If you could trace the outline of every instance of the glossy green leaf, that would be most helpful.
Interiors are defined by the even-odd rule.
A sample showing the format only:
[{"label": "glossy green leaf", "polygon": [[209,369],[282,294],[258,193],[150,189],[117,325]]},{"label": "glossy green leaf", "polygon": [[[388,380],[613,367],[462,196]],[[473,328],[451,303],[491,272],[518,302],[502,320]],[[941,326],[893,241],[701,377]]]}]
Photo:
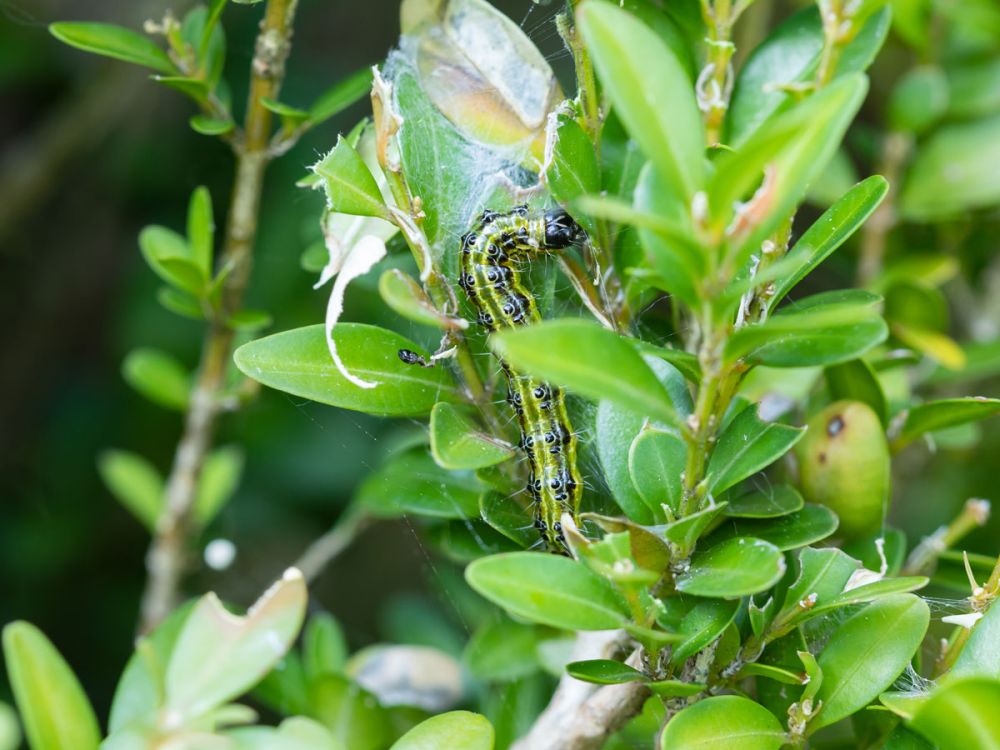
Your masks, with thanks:
[{"label": "glossy green leaf", "polygon": [[291,569],[241,618],[226,611],[214,593],[203,596],[186,620],[171,654],[166,672],[164,705],[166,710],[173,711],[180,721],[190,721],[244,693],[260,680],[286,652],[297,635],[304,618],[307,599],[304,578],[298,570]]},{"label": "glossy green leaf", "polygon": [[669,721],[660,739],[660,748],[666,750],[777,750],[785,744],[786,736],[780,723],[767,709],[748,699],[740,696],[713,696],[700,701],[684,709]]},{"label": "glossy green leaf", "polygon": [[730,500],[725,514],[731,517],[750,518],[771,518],[785,515],[799,510],[803,507],[804,501],[796,489],[788,485],[775,485],[761,490],[757,490]]},{"label": "glossy green leaf", "polygon": [[861,290],[847,290],[818,294],[787,306],[765,322],[747,326],[736,331],[726,343],[725,356],[730,362],[742,358],[755,363],[773,367],[803,367],[835,364],[856,358],[885,340],[888,335],[888,328],[878,311],[879,297]]},{"label": "glossy green leaf", "polygon": [[902,726],[897,726],[888,736],[881,750],[935,750],[935,748],[914,732]]},{"label": "glossy green leaf", "polygon": [[400,349],[421,350],[417,345],[393,331],[364,324],[340,323],[332,330],[338,352],[349,372],[359,377],[379,383],[375,388],[364,389],[347,380],[332,362],[322,324],[290,330],[253,341],[237,349],[234,355],[235,363],[243,373],[267,386],[322,403],[383,416],[419,416],[428,414],[435,403],[455,394],[450,375],[444,367],[423,368],[402,363],[397,354]]},{"label": "glossy green leaf", "polygon": [[207,188],[203,187],[196,188],[189,201],[187,220],[187,237],[190,255],[191,259],[202,271],[206,278],[211,275],[215,226],[214,222],[211,196]]},{"label": "glossy green leaf", "polygon": [[679,508],[683,493],[681,477],[685,466],[687,448],[683,440],[674,433],[647,427],[641,431],[631,444],[628,457],[629,472],[638,494],[655,515],[662,515],[661,504],[666,504],[676,513]]},{"label": "glossy green leaf", "polygon": [[873,601],[898,594],[906,593],[920,589],[927,585],[928,579],[922,576],[907,576],[895,578],[886,578],[843,591],[825,604],[820,603],[815,606],[813,611],[818,613],[846,606]]},{"label": "glossy green leaf", "polygon": [[269,97],[262,97],[260,101],[262,106],[266,109],[280,116],[285,124],[291,127],[295,127],[310,117],[308,112]]},{"label": "glossy green leaf", "polygon": [[388,212],[376,180],[360,155],[341,135],[335,147],[322,159],[312,167],[312,171],[323,180],[329,210],[338,213],[383,218],[387,218]]},{"label": "glossy green leaf", "polygon": [[634,441],[640,433],[646,421],[640,413],[630,409],[625,409],[610,401],[601,401],[598,406],[595,421],[596,448],[605,480],[616,503],[629,518],[637,523],[654,524],[660,516],[656,508],[650,507],[639,493],[632,479],[629,464],[630,449]]},{"label": "glossy green leaf", "polygon": [[909,410],[903,423],[892,443],[893,449],[898,450],[924,434],[991,417],[1000,414],[1000,399],[980,397],[969,397],[934,401],[914,407]]},{"label": "glossy green leaf", "polygon": [[175,67],[165,52],[150,39],[130,29],[111,24],[78,22],[60,22],[49,25],[49,32],[62,42],[82,50],[140,65],[168,74],[175,72]]},{"label": "glossy green leaf", "polygon": [[612,585],[580,563],[565,557],[525,552],[515,552],[478,559],[466,568],[466,579],[477,592],[518,617],[560,628],[579,630],[599,630],[620,627],[629,612]]},{"label": "glossy green leaf", "polygon": [[853,187],[819,217],[802,235],[785,256],[795,263],[795,267],[774,280],[775,290],[768,308],[773,310],[790,290],[818,266],[856,232],[882,202],[888,191],[888,182],[881,175],[873,175]]},{"label": "glossy green leaf", "polygon": [[195,261],[184,237],[166,228],[154,225],[144,228],[139,236],[139,246],[146,261],[152,270],[166,283],[195,297],[199,297],[205,293],[209,277]]},{"label": "glossy green leaf", "polygon": [[241,331],[253,332],[266,327],[270,326],[273,321],[272,317],[268,312],[263,310],[243,309],[232,314],[228,319],[227,324],[236,330]]},{"label": "glossy green leaf", "polygon": [[908,664],[922,641],[929,622],[928,605],[914,595],[902,594],[887,597],[867,605],[839,626],[817,659],[825,677],[816,699],[823,701],[823,709],[809,725],[810,732],[829,725],[863,708],[891,685]]},{"label": "glossy green leaf", "polygon": [[196,132],[202,135],[211,136],[224,135],[232,131],[235,127],[235,122],[231,119],[213,117],[203,114],[195,114],[189,120],[189,126]]},{"label": "glossy green leaf", "polygon": [[198,481],[198,488],[194,508],[194,517],[199,526],[204,527],[212,521],[234,494],[239,484],[244,464],[244,455],[242,449],[237,446],[226,446],[215,450],[206,457]]},{"label": "glossy green leaf", "polygon": [[17,750],[21,745],[22,737],[20,727],[16,713],[8,704],[0,701],[0,750]]},{"label": "glossy green leaf", "polygon": [[480,496],[480,517],[494,529],[523,548],[527,548],[537,543],[540,537],[536,529],[531,525],[524,509],[518,506],[514,499],[507,494],[493,491],[489,491]]},{"label": "glossy green leaf", "polygon": [[692,557],[689,569],[676,578],[676,587],[680,592],[707,597],[731,598],[744,596],[766,590],[779,581],[785,572],[785,563],[781,552],[772,544],[754,538],[734,538],[703,551],[699,551]]},{"label": "glossy green leaf", "polygon": [[160,288],[157,293],[157,300],[163,307],[178,315],[200,321],[206,317],[198,299],[184,292],[174,288],[165,286]]},{"label": "glossy green leaf", "polygon": [[836,514],[824,506],[807,503],[801,510],[774,519],[732,519],[722,524],[717,531],[713,532],[711,539],[716,540],[738,537],[752,537],[761,539],[772,544],[782,551],[791,550],[817,542],[830,536],[837,529],[838,521]]},{"label": "glossy green leaf", "polygon": [[572,662],[566,666],[566,671],[571,677],[586,682],[597,684],[619,684],[638,681],[644,682],[648,681],[648,677],[641,672],[621,662],[607,659],[594,659],[590,660]]},{"label": "glossy green leaf", "polygon": [[910,167],[899,200],[901,212],[907,218],[917,221],[934,221],[959,215],[968,210],[993,206],[1000,200],[1000,173],[992,167],[1000,160],[1000,116],[993,116],[972,122],[951,124],[936,130],[918,150]]},{"label": "glossy green leaf", "polygon": [[759,249],[762,241],[770,236],[804,198],[809,185],[828,164],[867,93],[867,79],[861,74],[851,74],[840,78],[766,124],[737,151],[720,155],[708,192],[709,209],[715,226],[722,230],[730,226],[734,216],[735,207],[760,185],[762,177],[768,172],[761,200],[767,200],[768,210],[745,226],[733,240],[733,261],[741,267]]},{"label": "glossy green leaf", "polygon": [[450,404],[442,402],[435,405],[431,412],[430,423],[430,444],[432,456],[439,465],[447,469],[475,469],[494,465],[512,458],[516,454],[515,447],[483,431],[468,415],[458,408]]},{"label": "glossy green leaf", "polygon": [[[581,5],[577,13],[577,22],[605,90],[625,127],[666,179],[688,200],[702,186],[704,168],[703,164],[704,132],[702,120],[686,71],[674,53],[650,28],[626,12],[606,3],[590,2]],[[655,76],[648,75],[650,70],[658,71]]]},{"label": "glossy green leaf", "polygon": [[[793,103],[795,97],[781,90],[782,86],[811,80],[818,66],[823,45],[822,25],[816,7],[812,6],[799,11],[777,26],[767,39],[755,48],[738,73],[727,117],[729,144],[739,147],[770,118]],[[885,38],[889,25],[888,13],[881,13],[868,20],[841,56],[837,71],[838,75],[865,70]]]},{"label": "glossy green leaf", "polygon": [[104,483],[117,500],[151,531],[155,529],[163,504],[163,494],[164,484],[162,476],[150,462],[141,456],[132,452],[117,450],[108,450],[100,454],[98,461],[98,469]]},{"label": "glossy green leaf", "polygon": [[[555,143],[552,149],[552,157],[545,175],[546,183],[553,197],[561,204],[567,205],[580,196],[599,192],[601,188],[601,179],[600,170],[592,142],[576,120],[563,115],[559,116]],[[584,215],[580,217],[589,232],[594,233],[597,226]]]},{"label": "glossy green leaf", "polygon": [[97,750],[100,740],[100,730],[92,707],[72,670],[52,644],[38,628],[23,620],[7,624],[3,630],[3,651],[11,688],[22,720],[27,741],[32,750]]},{"label": "glossy green leaf", "polygon": [[351,74],[332,86],[319,96],[309,109],[308,116],[310,124],[318,124],[339,113],[368,93],[371,87],[372,73],[371,68],[364,68]]},{"label": "glossy green leaf", "polygon": [[302,655],[303,666],[307,675],[311,678],[326,674],[336,674],[342,672],[347,661],[349,651],[347,641],[339,622],[330,613],[322,612],[311,616],[306,625],[303,636]]},{"label": "glossy green leaf", "polygon": [[677,547],[682,554],[687,555],[693,550],[702,534],[727,507],[727,502],[718,502],[711,506],[685,516],[674,522],[658,527],[664,538]]},{"label": "glossy green leaf", "polygon": [[825,368],[824,372],[828,390],[833,401],[845,400],[866,403],[885,425],[888,421],[888,403],[880,382],[871,366],[862,359],[855,359]]},{"label": "glossy green leaf", "polygon": [[677,631],[684,639],[675,646],[671,655],[672,665],[679,666],[689,657],[700,651],[718,638],[734,619],[739,608],[739,600],[714,600],[699,600],[684,617]]},{"label": "glossy green leaf", "polygon": [[136,390],[151,401],[169,409],[183,411],[187,408],[191,386],[191,378],[183,366],[169,354],[153,348],[141,348],[134,350],[127,355],[122,365],[122,373],[125,380]]},{"label": "glossy green leaf", "polygon": [[847,583],[860,566],[858,562],[837,548],[825,548],[821,549],[805,548],[799,552],[799,572],[797,577],[787,590],[782,607],[783,619],[801,619],[815,606],[822,606],[835,600],[843,591]]},{"label": "glossy green leaf", "polygon": [[979,677],[971,677],[946,684],[933,692],[928,700],[917,711],[910,725],[933,742],[942,750],[1000,750],[1000,723],[996,719],[1000,710],[1000,680]]},{"label": "glossy green leaf", "polygon": [[358,490],[357,501],[371,512],[382,517],[395,517],[410,513],[431,517],[454,519],[477,518],[479,514],[479,497],[484,488],[472,472],[450,472],[439,467],[423,448],[416,448],[394,456],[383,466],[369,476]]},{"label": "glossy green leaf", "polygon": [[379,292],[381,297],[392,310],[415,322],[443,329],[466,328],[467,324],[465,320],[446,315],[438,310],[417,281],[400,269],[387,269],[379,278]]},{"label": "glossy green leaf", "polygon": [[210,94],[210,89],[208,83],[205,79],[194,76],[183,76],[179,75],[169,76],[153,75],[152,80],[187,96],[197,102],[202,103],[207,101]]},{"label": "glossy green leaf", "polygon": [[391,750],[440,750],[444,748],[451,750],[494,750],[494,730],[489,721],[481,715],[465,711],[454,711],[438,715],[424,721],[409,731],[392,746]]},{"label": "glossy green leaf", "polygon": [[803,429],[760,420],[755,405],[743,410],[723,431],[711,456],[708,467],[709,491],[716,495],[768,466],[787,452],[802,437]]},{"label": "glossy green leaf", "polygon": [[[490,339],[491,349],[513,366],[530,372],[586,397],[612,401],[645,416],[649,416],[669,424],[677,424],[679,420],[670,397],[646,362],[624,338],[615,333],[583,319],[562,319],[495,334]],[[601,359],[579,357],[581,352],[601,352]],[[608,362],[614,362],[612,369],[607,366]]]},{"label": "glossy green leaf", "polygon": [[537,627],[518,623],[503,618],[489,621],[476,630],[466,645],[463,658],[470,672],[477,678],[490,681],[497,680],[501,681],[514,680],[533,673],[540,668],[536,648],[542,637]]},{"label": "glossy green leaf", "polygon": [[975,625],[953,666],[949,673],[949,678],[972,676],[989,677],[1000,681],[1000,608],[994,602],[980,620]]}]

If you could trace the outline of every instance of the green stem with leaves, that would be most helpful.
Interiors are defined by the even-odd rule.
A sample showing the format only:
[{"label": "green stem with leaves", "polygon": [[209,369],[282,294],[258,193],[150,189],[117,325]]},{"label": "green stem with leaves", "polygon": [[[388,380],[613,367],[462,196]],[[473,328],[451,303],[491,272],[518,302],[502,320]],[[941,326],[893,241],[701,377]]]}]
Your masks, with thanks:
[{"label": "green stem with leaves", "polygon": [[142,600],[140,632],[149,632],[167,616],[177,602],[178,592],[187,563],[189,542],[196,530],[192,514],[204,460],[211,447],[217,418],[222,410],[221,396],[233,347],[234,331],[228,320],[239,310],[250,278],[264,174],[271,157],[268,150],[272,129],[272,114],[262,103],[263,98],[277,98],[285,73],[285,63],[291,47],[292,27],[298,0],[268,0],[251,65],[250,88],[243,132],[233,143],[237,164],[221,262],[224,279],[220,305],[210,321],[184,427],[164,493],[164,506],[147,557],[147,581]]}]

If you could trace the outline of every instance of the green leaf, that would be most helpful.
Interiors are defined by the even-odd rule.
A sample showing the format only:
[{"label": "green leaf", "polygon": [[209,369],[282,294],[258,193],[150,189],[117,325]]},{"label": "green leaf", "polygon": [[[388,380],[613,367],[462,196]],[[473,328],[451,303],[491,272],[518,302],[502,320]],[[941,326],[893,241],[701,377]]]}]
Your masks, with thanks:
[{"label": "green leaf", "polygon": [[878,311],[879,296],[860,290],[846,290],[818,294],[787,306],[765,322],[740,328],[727,341],[725,351],[726,360],[733,362],[742,358],[755,363],[773,367],[803,367],[834,364],[856,358],[885,340],[888,335],[888,328]]},{"label": "green leaf", "polygon": [[678,520],[660,527],[664,538],[679,548],[679,552],[684,555],[688,555],[694,548],[703,533],[727,507],[727,502],[720,502],[694,513],[689,514]]},{"label": "green leaf", "polygon": [[133,388],[151,401],[169,409],[184,411],[188,406],[191,383],[190,375],[178,361],[168,354],[159,350],[150,348],[139,348],[129,353],[123,362],[122,373],[124,378]]},{"label": "green leaf", "polygon": [[187,96],[200,104],[207,102],[211,92],[207,81],[201,78],[193,76],[165,76],[153,75],[152,80]]},{"label": "green leaf", "polygon": [[415,322],[443,329],[465,328],[468,324],[462,319],[445,315],[437,309],[418,282],[401,270],[393,268],[382,273],[379,280],[379,292],[382,298],[391,309],[406,318]]},{"label": "green leaf", "polygon": [[897,451],[924,434],[987,418],[1000,414],[1000,399],[980,397],[970,397],[935,401],[914,407],[907,412],[905,420],[892,442],[893,450]]},{"label": "green leaf", "polygon": [[936,750],[933,746],[928,743],[918,735],[902,726],[897,726],[888,736],[881,750]]},{"label": "green leaf", "polygon": [[0,750],[17,750],[21,745],[22,736],[16,712],[6,703],[0,702]]},{"label": "green leaf", "polygon": [[684,639],[675,646],[671,655],[671,662],[675,667],[682,665],[685,660],[705,648],[719,637],[734,619],[741,603],[737,600],[702,600],[697,602],[681,621],[679,633]]},{"label": "green leaf", "polygon": [[343,676],[328,674],[310,683],[310,716],[323,724],[347,750],[380,750],[386,746],[391,738],[388,715],[372,695]]},{"label": "green leaf", "polygon": [[766,124],[745,143],[738,152],[724,153],[717,161],[717,168],[708,190],[708,201],[714,225],[720,231],[729,226],[734,218],[735,206],[760,185],[766,171],[767,177],[758,200],[766,200],[768,209],[763,216],[753,216],[733,239],[732,260],[741,267],[760,246],[763,240],[770,236],[804,198],[809,185],[830,161],[867,92],[867,79],[861,74],[851,74],[840,78]]},{"label": "green leaf", "polygon": [[887,578],[846,590],[836,596],[825,604],[817,604],[812,611],[818,613],[856,604],[868,602],[898,594],[907,593],[921,588],[927,585],[928,579],[922,576],[907,576],[909,577]]},{"label": "green leaf", "polygon": [[884,425],[888,422],[888,403],[880,382],[869,364],[860,358],[825,368],[826,383],[832,400],[837,401],[844,400],[859,401],[868,405]]},{"label": "green leaf", "polygon": [[118,450],[109,450],[101,453],[98,462],[98,469],[103,481],[115,498],[151,531],[155,530],[156,524],[163,506],[163,494],[164,484],[161,475],[149,461],[137,454]]},{"label": "green leaf", "polygon": [[787,738],[778,720],[765,708],[746,698],[738,696],[717,696],[704,699],[684,709],[668,722],[660,740],[661,750],[779,750],[785,743]]},{"label": "green leaf", "polygon": [[[795,620],[805,619],[813,607],[825,605],[835,600],[843,591],[850,578],[860,567],[859,562],[837,548],[812,549],[804,547],[799,554],[799,574],[785,594],[780,617],[784,619]],[[803,602],[812,602],[808,607],[802,605]]]},{"label": "green leaf", "polygon": [[514,457],[516,452],[513,446],[484,432],[461,409],[443,402],[435,405],[431,412],[430,421],[430,447],[434,459],[441,467],[454,470],[482,468],[500,463]]},{"label": "green leaf", "polygon": [[790,290],[827,258],[858,230],[881,203],[888,192],[888,182],[881,175],[874,175],[857,184],[821,215],[802,235],[785,256],[797,265],[774,281],[775,291],[768,308],[773,310]]},{"label": "green leaf", "polygon": [[574,662],[566,665],[566,671],[571,677],[586,682],[597,684],[619,684],[638,681],[647,682],[649,678],[641,672],[621,662],[607,659],[594,659]]},{"label": "green leaf", "polygon": [[371,512],[382,517],[396,517],[409,513],[436,518],[455,519],[479,518],[479,498],[484,488],[472,472],[449,472],[439,467],[421,446],[396,455],[377,471],[369,475],[358,490],[357,501]]},{"label": "green leaf", "polygon": [[198,489],[194,507],[194,517],[200,527],[207,526],[230,499],[238,487],[244,464],[244,453],[238,446],[227,446],[215,450],[206,457],[198,482]]},{"label": "green leaf", "polygon": [[817,660],[825,678],[816,698],[824,703],[820,713],[809,724],[810,732],[829,725],[860,710],[891,685],[908,664],[922,641],[929,622],[929,611],[926,603],[914,595],[902,594],[884,598],[867,605],[842,624],[835,632]]},{"label": "green leaf", "polygon": [[910,725],[939,746],[941,750],[998,750],[1000,746],[1000,724],[996,720],[1000,707],[1000,681],[981,677],[972,677],[949,683],[934,691],[928,700],[917,711]]},{"label": "green leaf", "polygon": [[308,120],[310,124],[318,124],[336,115],[364,96],[371,89],[372,75],[371,68],[364,68],[353,73],[337,82],[318,97],[309,109]]},{"label": "green leaf", "polygon": [[205,318],[204,312],[198,299],[180,290],[165,286],[160,288],[157,293],[157,299],[162,306],[175,314],[197,320],[201,320]]},{"label": "green leaf", "polygon": [[345,636],[339,623],[330,613],[322,612],[310,617],[306,625],[303,636],[302,655],[303,666],[309,678],[315,678],[327,674],[338,674],[342,672],[346,664],[349,651]]},{"label": "green leaf", "polygon": [[513,502],[508,494],[493,491],[489,491],[480,496],[480,516],[491,527],[523,548],[530,547],[538,541],[539,536],[536,530],[526,522],[526,513]]},{"label": "green leaf", "polygon": [[148,38],[134,31],[120,26],[100,23],[68,22],[60,22],[49,25],[49,30],[52,35],[64,43],[82,50],[148,67],[163,73],[172,74],[176,69],[166,53]]},{"label": "green leaf", "polygon": [[479,679],[490,681],[502,681],[515,680],[536,672],[540,667],[535,651],[542,637],[537,627],[518,623],[503,618],[489,620],[478,628],[466,645],[463,658],[470,672]]},{"label": "green leaf", "polygon": [[838,521],[836,514],[824,506],[807,503],[801,510],[774,519],[733,519],[723,524],[711,535],[710,541],[730,538],[735,536],[758,538],[770,543],[783,551],[799,548],[827,538],[837,529]]},{"label": "green leaf", "polygon": [[948,70],[949,104],[949,115],[955,118],[976,118],[996,113],[1000,108],[1000,60],[989,57],[978,61],[964,61],[953,69]]},{"label": "green leaf", "polygon": [[266,310],[242,309],[232,314],[227,320],[227,324],[236,330],[241,331],[252,332],[271,325],[273,320],[271,315]]},{"label": "green leaf", "polygon": [[704,177],[704,127],[687,73],[675,54],[650,28],[634,17],[610,4],[591,1],[581,5],[577,13],[577,22],[605,90],[625,127],[662,174],[687,201],[701,188]]},{"label": "green leaf", "polygon": [[494,750],[494,731],[489,721],[481,715],[465,711],[454,711],[435,716],[422,722],[405,734],[392,746],[391,750],[440,750],[444,748],[451,750]]},{"label": "green leaf", "polygon": [[215,227],[213,215],[211,196],[207,188],[201,186],[193,192],[189,203],[187,221],[187,239],[191,260],[199,267],[206,278],[211,275],[212,265]]},{"label": "green leaf", "polygon": [[682,439],[673,433],[648,427],[643,429],[631,444],[628,457],[629,471],[634,485],[640,496],[655,515],[662,515],[661,504],[666,504],[676,513],[679,508],[683,493],[681,478],[685,465],[687,449]]},{"label": "green leaf", "polygon": [[[582,195],[600,192],[601,178],[599,166],[592,142],[577,121],[564,115],[559,115],[555,144],[552,151],[552,158],[545,175],[546,183],[552,195],[559,203],[566,205]],[[580,217],[586,228],[593,235],[596,230],[596,224],[585,215]]]},{"label": "green leaf", "polygon": [[902,76],[893,88],[888,102],[887,117],[890,126],[893,130],[917,134],[923,133],[935,124],[947,112],[949,99],[948,81],[943,71],[935,66],[925,65],[910,69]]},{"label": "green leaf", "polygon": [[796,489],[788,485],[775,485],[762,490],[757,490],[730,500],[725,514],[731,517],[754,518],[769,518],[781,516],[797,511],[803,507],[804,501]]},{"label": "green leaf", "polygon": [[650,507],[639,493],[631,477],[629,462],[631,446],[644,426],[646,420],[640,413],[630,409],[625,409],[610,401],[601,401],[598,406],[595,421],[596,448],[605,480],[616,503],[629,518],[637,523],[654,524],[660,517],[659,509]]},{"label": "green leaf", "polygon": [[382,195],[373,175],[358,152],[340,135],[333,150],[312,167],[312,171],[323,179],[327,200],[327,209],[334,212],[388,219],[388,213]]},{"label": "green leaf", "polygon": [[[586,397],[611,401],[645,415],[676,426],[679,422],[673,403],[653,372],[627,340],[615,333],[582,319],[562,319],[495,334],[490,339],[491,348],[502,358],[513,366],[544,378]],[[601,360],[578,356],[581,351],[602,352]],[[614,362],[614,368],[607,367],[606,362]]]},{"label": "green leaf", "polygon": [[706,597],[729,598],[739,597],[767,590],[781,579],[785,571],[785,561],[779,549],[771,544],[754,538],[736,538],[725,541],[706,550],[698,552],[693,556],[688,570],[676,578],[676,587],[680,592]]},{"label": "green leaf", "polygon": [[901,212],[906,218],[916,221],[936,221],[961,214],[972,209],[989,207],[1000,201],[1000,175],[993,165],[1000,161],[1000,115],[967,123],[948,124],[934,132],[918,150],[910,167],[899,199]]},{"label": "green leaf", "polygon": [[217,118],[202,114],[195,114],[189,120],[189,125],[197,133],[208,136],[224,135],[230,132],[235,128],[235,124],[232,119],[224,118]]},{"label": "green leaf", "polygon": [[201,598],[186,620],[171,654],[166,673],[164,710],[173,712],[179,724],[190,721],[246,692],[264,676],[286,652],[297,635],[304,619],[307,597],[304,579],[297,570],[291,569],[241,618],[225,610],[214,593]]},{"label": "green leaf", "polygon": [[758,416],[756,406],[750,406],[742,411],[722,432],[709,462],[708,473],[709,479],[708,488],[715,496],[768,466],[787,452],[801,437],[805,430],[771,422],[763,422]]},{"label": "green leaf", "polygon": [[466,567],[466,579],[477,592],[517,616],[531,621],[571,630],[600,630],[620,627],[627,616],[628,610],[611,584],[580,563],[565,557],[527,552],[514,552],[478,559]]},{"label": "green leaf", "polygon": [[302,716],[296,716],[285,720],[277,727],[262,726],[244,727],[229,731],[225,734],[237,741],[237,747],[233,750],[347,750],[346,746],[334,737],[329,731],[316,721]]},{"label": "green leaf", "polygon": [[308,112],[302,110],[269,97],[261,97],[260,101],[262,106],[266,109],[278,115],[290,126],[294,127],[306,120],[309,116]]},{"label": "green leaf", "polygon": [[145,259],[152,270],[168,284],[190,294],[195,297],[201,297],[205,292],[208,276],[193,259],[190,249],[184,237],[166,228],[154,225],[144,228],[139,236],[139,245]]},{"label": "green leaf", "polygon": [[385,416],[420,416],[428,414],[436,402],[455,393],[450,375],[444,367],[424,368],[407,365],[400,361],[397,354],[400,349],[420,350],[417,345],[393,331],[363,324],[340,323],[332,330],[337,349],[348,371],[359,377],[378,382],[376,388],[364,389],[347,380],[334,365],[327,346],[323,325],[308,326],[272,335],[243,345],[234,354],[236,365],[246,375],[266,385],[299,396],[335,406]]},{"label": "green leaf", "polygon": [[988,677],[1000,680],[1000,607],[994,602],[983,616],[976,624],[949,673],[949,679],[970,676]]},{"label": "green leaf", "polygon": [[100,740],[100,730],[92,707],[72,670],[52,644],[38,628],[23,620],[7,624],[3,630],[3,651],[11,688],[22,720],[27,741],[32,750],[97,750]]}]

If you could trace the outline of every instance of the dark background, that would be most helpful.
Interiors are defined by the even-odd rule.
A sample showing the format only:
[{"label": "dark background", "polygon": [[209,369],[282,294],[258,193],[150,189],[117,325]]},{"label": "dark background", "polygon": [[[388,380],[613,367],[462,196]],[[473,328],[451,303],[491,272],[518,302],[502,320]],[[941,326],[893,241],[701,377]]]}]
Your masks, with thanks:
[{"label": "dark background", "polygon": [[[129,388],[120,375],[120,361],[136,345],[158,346],[194,368],[203,328],[164,310],[154,299],[159,283],[141,260],[135,237],[147,223],[182,229],[190,191],[202,183],[211,189],[218,227],[223,223],[233,169],[228,146],[189,130],[190,105],[179,95],[145,79],[144,71],[67,48],[50,37],[45,26],[55,20],[106,20],[135,27],[166,9],[161,2],[0,2],[0,513],[0,623],[22,617],[40,626],[67,657],[104,717],[115,681],[132,647],[148,534],[102,487],[95,460],[106,447],[138,451],[167,473],[180,429],[179,416],[152,404]],[[201,572],[187,583],[192,593],[212,588],[241,605],[249,602],[333,522],[359,482],[396,438],[420,427],[415,422],[386,422],[267,391],[244,411],[223,419],[217,443],[239,442],[247,451],[246,468],[238,492],[203,539],[232,538],[239,548],[236,564],[224,573]],[[272,312],[276,331],[322,321],[327,291],[311,289],[314,277],[300,269],[299,255],[318,236],[319,196],[293,187],[308,165],[368,111],[365,101],[313,132],[269,171],[248,305]],[[370,529],[313,587],[314,601],[342,619],[353,646],[392,636],[396,595],[435,597],[432,583],[442,570],[406,521]],[[382,59],[398,38],[397,1],[301,0],[283,101],[304,105],[341,76]],[[894,521],[915,539],[947,520],[967,497],[993,494],[1000,433],[994,423],[978,447],[930,454],[918,448],[900,460]],[[873,71],[874,92],[850,139],[860,174],[872,173],[871,146],[888,85],[913,59],[892,40]],[[260,6],[231,6],[224,13],[229,49],[226,75],[241,103]],[[550,19],[557,7],[532,7],[526,0],[504,6],[535,37],[568,84]],[[995,217],[976,225],[963,267],[967,285],[976,289],[984,262],[994,254]],[[369,279],[349,293],[347,318],[360,320],[383,315]],[[834,288],[852,283],[852,259],[847,252],[821,269],[817,286]],[[969,547],[996,554],[996,523],[972,536]],[[979,383],[971,393],[995,396],[995,383]],[[915,229],[896,244],[927,236]]]}]

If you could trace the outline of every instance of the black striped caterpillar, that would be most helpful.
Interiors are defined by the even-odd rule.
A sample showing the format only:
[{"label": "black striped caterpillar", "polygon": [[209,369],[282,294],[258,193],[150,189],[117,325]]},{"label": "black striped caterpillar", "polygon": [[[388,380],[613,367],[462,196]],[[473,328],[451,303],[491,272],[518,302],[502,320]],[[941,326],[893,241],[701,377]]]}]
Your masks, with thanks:
[{"label": "black striped caterpillar", "polygon": [[[541,322],[534,298],[521,282],[519,263],[535,255],[565,248],[584,239],[586,233],[563,211],[531,212],[525,205],[506,213],[485,210],[471,231],[462,237],[459,284],[478,313],[478,322],[492,332]],[[565,552],[565,540],[560,519],[567,511],[575,519],[579,508],[582,485],[576,462],[576,438],[569,420],[561,389],[534,377],[517,372],[501,359],[500,363],[508,382],[508,401],[516,412],[521,434],[521,447],[529,461],[529,479],[527,488],[535,503],[535,524],[548,548],[556,552]]]}]

